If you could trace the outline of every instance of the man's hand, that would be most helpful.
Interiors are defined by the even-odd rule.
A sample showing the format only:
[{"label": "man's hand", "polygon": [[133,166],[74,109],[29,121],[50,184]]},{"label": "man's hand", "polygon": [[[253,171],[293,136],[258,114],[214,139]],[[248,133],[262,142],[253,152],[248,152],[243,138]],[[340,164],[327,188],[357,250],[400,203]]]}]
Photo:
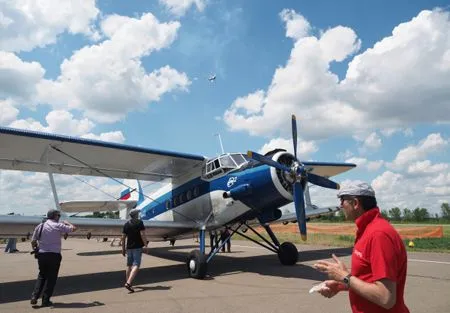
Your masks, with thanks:
[{"label": "man's hand", "polygon": [[341,283],[337,281],[333,280],[329,280],[325,281],[325,287],[317,291],[321,294],[321,295],[327,298],[331,298],[333,297],[339,292],[343,290],[346,290],[346,287]]},{"label": "man's hand", "polygon": [[334,262],[325,261],[323,260],[319,261],[313,265],[314,268],[324,273],[328,274],[329,279],[339,282],[343,281],[344,277],[346,277],[349,273],[344,263],[334,254],[332,254],[332,259],[333,257]]}]

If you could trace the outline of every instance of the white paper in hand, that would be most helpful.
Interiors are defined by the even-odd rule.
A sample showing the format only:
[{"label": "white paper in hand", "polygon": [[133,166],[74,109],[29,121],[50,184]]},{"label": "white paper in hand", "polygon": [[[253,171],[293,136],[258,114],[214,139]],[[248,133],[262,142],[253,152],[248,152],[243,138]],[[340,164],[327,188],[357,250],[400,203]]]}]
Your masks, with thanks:
[{"label": "white paper in hand", "polygon": [[319,284],[312,287],[309,291],[310,294],[318,291],[324,288],[326,288],[326,286],[325,282],[323,282]]}]

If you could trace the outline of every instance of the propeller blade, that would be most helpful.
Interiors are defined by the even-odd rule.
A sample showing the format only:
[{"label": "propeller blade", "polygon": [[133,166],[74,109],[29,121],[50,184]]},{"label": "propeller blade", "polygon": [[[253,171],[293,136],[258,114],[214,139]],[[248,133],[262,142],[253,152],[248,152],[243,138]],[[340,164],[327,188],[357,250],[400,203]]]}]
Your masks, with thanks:
[{"label": "propeller blade", "polygon": [[334,189],[340,189],[340,185],[337,183],[325,177],[317,175],[312,173],[308,173],[308,182],[325,188]]},{"label": "propeller blade", "polygon": [[255,160],[265,164],[276,168],[287,172],[291,172],[291,170],[290,168],[271,159],[255,152],[249,151],[248,150],[247,155],[248,157]]},{"label": "propeller blade", "polygon": [[300,182],[296,182],[293,186],[293,191],[294,201],[297,219],[300,232],[302,240],[306,242],[307,236],[306,221],[305,206],[303,190],[302,186]]},{"label": "propeller blade", "polygon": [[292,136],[294,148],[294,155],[296,159],[297,157],[297,130],[296,117],[293,113],[292,118]]}]

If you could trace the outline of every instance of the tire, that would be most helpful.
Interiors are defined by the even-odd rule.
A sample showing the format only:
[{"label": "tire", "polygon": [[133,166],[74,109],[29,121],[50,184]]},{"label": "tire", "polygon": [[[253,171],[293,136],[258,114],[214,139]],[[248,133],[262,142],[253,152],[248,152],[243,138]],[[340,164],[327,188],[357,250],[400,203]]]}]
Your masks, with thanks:
[{"label": "tire", "polygon": [[186,263],[189,276],[196,279],[202,279],[206,276],[207,268],[206,256],[203,254],[198,250],[194,250],[189,253],[188,259]]},{"label": "tire", "polygon": [[278,257],[282,265],[293,265],[297,263],[298,259],[298,251],[295,245],[290,242],[285,242],[280,245],[278,252]]}]

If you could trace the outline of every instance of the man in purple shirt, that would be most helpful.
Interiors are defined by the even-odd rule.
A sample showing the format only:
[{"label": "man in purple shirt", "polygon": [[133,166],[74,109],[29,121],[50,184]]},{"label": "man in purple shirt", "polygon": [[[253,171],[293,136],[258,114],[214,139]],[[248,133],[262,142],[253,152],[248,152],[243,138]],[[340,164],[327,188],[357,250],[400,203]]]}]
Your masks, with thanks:
[{"label": "man in purple shirt", "polygon": [[62,257],[61,256],[61,234],[72,232],[76,230],[76,227],[67,221],[59,222],[61,214],[60,211],[51,209],[47,214],[47,220],[36,227],[34,231],[31,244],[32,244],[33,250],[37,250],[38,256],[39,273],[37,279],[32,295],[30,303],[35,306],[45,286],[45,289],[42,296],[42,306],[52,306],[53,303],[50,301],[56,282]]}]

